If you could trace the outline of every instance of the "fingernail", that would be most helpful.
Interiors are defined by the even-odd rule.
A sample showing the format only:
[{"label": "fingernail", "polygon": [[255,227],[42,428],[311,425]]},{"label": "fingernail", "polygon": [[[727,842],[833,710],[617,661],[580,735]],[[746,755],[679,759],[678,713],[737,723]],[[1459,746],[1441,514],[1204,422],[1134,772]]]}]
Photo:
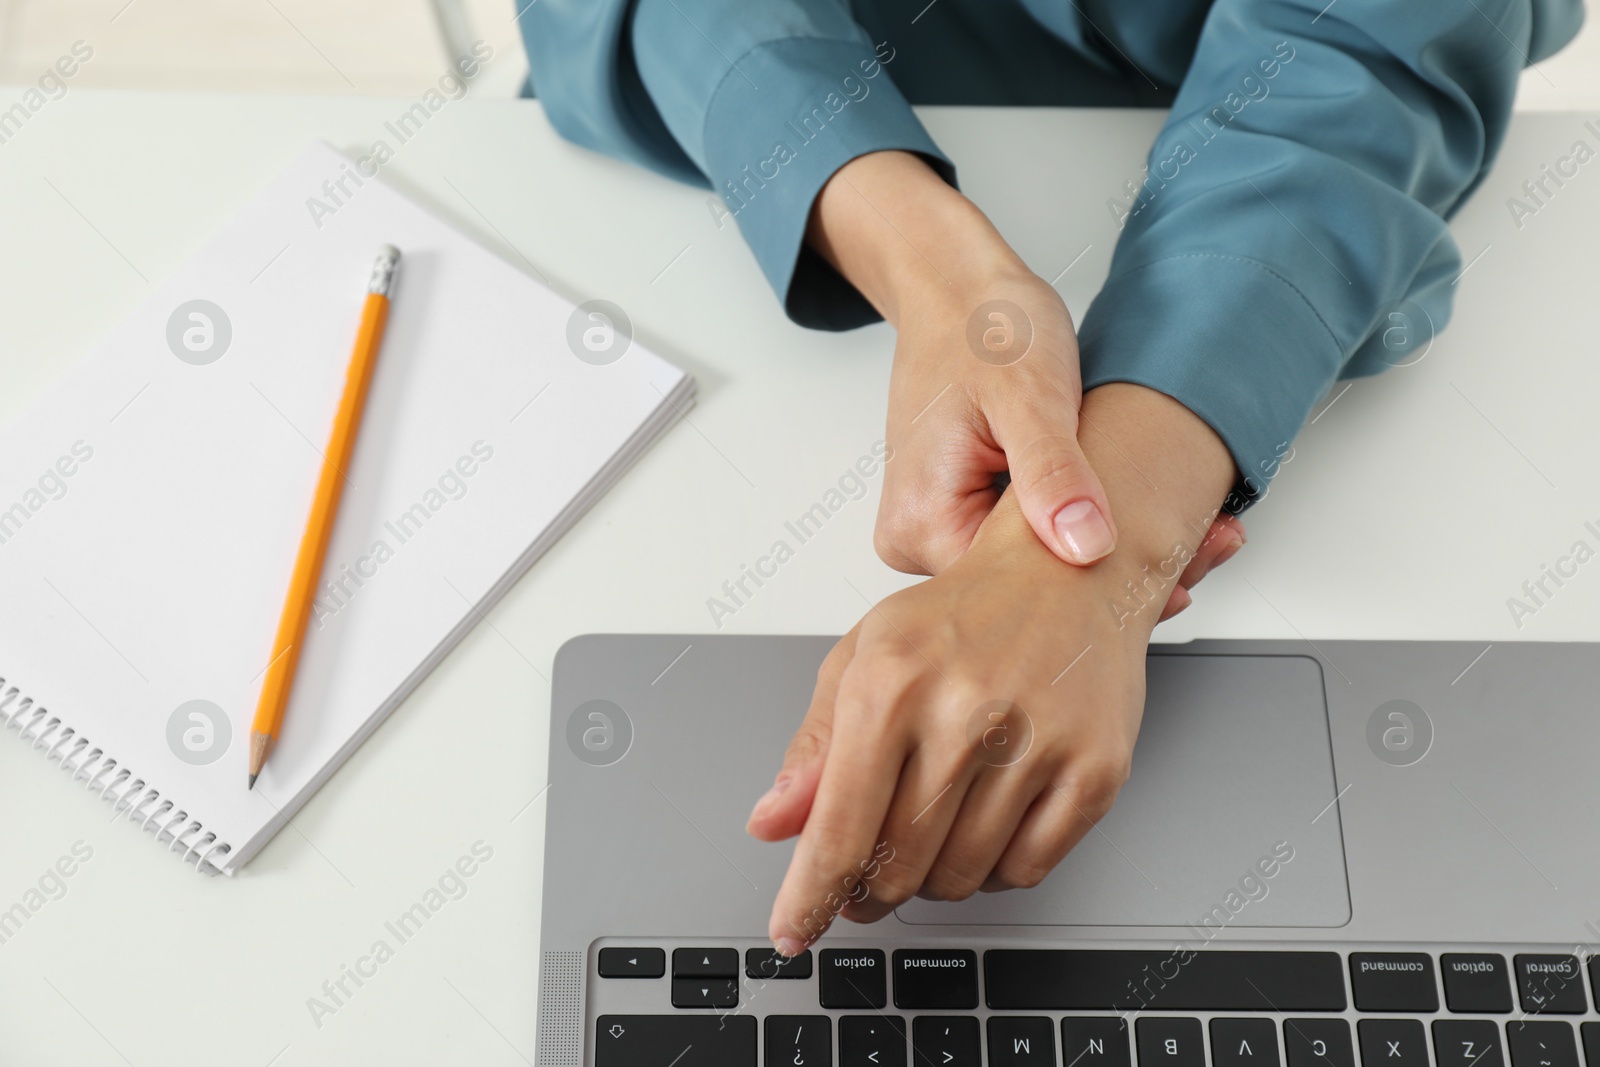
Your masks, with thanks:
[{"label": "fingernail", "polygon": [[1113,536],[1108,523],[1092,500],[1082,499],[1068,504],[1057,512],[1054,521],[1055,530],[1066,546],[1073,561],[1082,564],[1092,563],[1110,553],[1114,546]]},{"label": "fingernail", "polygon": [[1244,538],[1236,538],[1218,552],[1208,571],[1230,560],[1244,545]]},{"label": "fingernail", "polygon": [[774,949],[781,955],[787,957],[795,957],[802,953],[806,947],[796,939],[786,936],[782,936],[773,940]]},{"label": "fingernail", "polygon": [[792,779],[791,775],[785,773],[779,775],[774,784],[756,803],[750,817],[750,821],[754,821],[764,816],[788,787]]}]

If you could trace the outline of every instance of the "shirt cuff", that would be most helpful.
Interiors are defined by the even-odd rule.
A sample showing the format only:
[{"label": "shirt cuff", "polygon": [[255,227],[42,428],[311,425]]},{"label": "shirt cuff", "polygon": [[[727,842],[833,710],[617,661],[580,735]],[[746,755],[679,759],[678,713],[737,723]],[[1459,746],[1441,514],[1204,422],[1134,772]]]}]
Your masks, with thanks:
[{"label": "shirt cuff", "polygon": [[1244,256],[1198,253],[1162,258],[1110,278],[1085,315],[1079,335],[1084,391],[1112,382],[1128,382],[1155,389],[1186,405],[1221,437],[1235,461],[1239,478],[1223,509],[1236,514],[1263,497],[1315,401],[1335,379],[1346,355],[1334,334],[1300,290],[1267,265]]},{"label": "shirt cuff", "polygon": [[955,168],[933,143],[888,75],[894,50],[853,41],[809,38],[791,38],[762,44],[738,59],[716,89],[705,117],[705,157],[712,185],[738,223],[759,264],[793,322],[811,328],[843,330],[879,320],[879,315],[853,286],[803,242],[811,207],[826,181],[845,163],[870,151],[901,150],[919,153],[946,181],[955,184]]}]

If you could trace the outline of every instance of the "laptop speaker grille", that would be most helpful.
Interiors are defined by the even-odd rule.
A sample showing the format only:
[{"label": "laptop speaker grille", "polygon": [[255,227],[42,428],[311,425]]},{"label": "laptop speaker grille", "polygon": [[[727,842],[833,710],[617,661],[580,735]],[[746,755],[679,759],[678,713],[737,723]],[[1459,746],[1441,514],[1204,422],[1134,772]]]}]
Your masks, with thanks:
[{"label": "laptop speaker grille", "polygon": [[537,1067],[579,1067],[582,1061],[581,1044],[583,1023],[582,982],[584,971],[584,953],[575,951],[544,951],[541,960],[540,1002],[537,1049]]}]

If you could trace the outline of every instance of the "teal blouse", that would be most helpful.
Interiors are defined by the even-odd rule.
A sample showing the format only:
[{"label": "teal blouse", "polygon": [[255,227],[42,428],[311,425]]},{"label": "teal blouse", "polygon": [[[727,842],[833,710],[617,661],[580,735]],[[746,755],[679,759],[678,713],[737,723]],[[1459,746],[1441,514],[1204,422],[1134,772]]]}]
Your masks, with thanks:
[{"label": "teal blouse", "polygon": [[1571,40],[1583,19],[1578,0],[801,0],[517,0],[535,90],[555,128],[570,140],[719,192],[792,320],[810,327],[845,330],[878,317],[861,295],[802,242],[810,205],[827,179],[852,157],[887,148],[918,152],[954,183],[955,170],[915,117],[909,103],[1167,106],[1170,114],[1148,157],[1148,174],[1125,191],[1123,226],[1108,280],[1079,325],[1084,386],[1133,381],[1172,395],[1208,422],[1226,442],[1240,470],[1239,507],[1262,494],[1312,407],[1337,378],[1375,374],[1405,357],[1406,330],[1445,324],[1461,257],[1445,224],[1482,179],[1505,135],[1520,71]]}]

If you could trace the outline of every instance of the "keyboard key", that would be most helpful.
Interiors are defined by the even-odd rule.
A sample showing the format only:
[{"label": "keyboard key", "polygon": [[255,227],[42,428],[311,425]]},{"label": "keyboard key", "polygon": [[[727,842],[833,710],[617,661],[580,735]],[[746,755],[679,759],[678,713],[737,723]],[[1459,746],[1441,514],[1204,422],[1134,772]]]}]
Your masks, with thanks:
[{"label": "keyboard key", "polygon": [[920,1016],[913,1019],[912,1034],[913,1063],[918,1067],[981,1067],[981,1039],[978,1019],[968,1016]]},{"label": "keyboard key", "polygon": [[1433,1026],[1435,1060],[1439,1067],[1505,1067],[1499,1024],[1492,1021],[1448,1020],[1435,1020]]},{"label": "keyboard key", "polygon": [[738,1003],[738,983],[737,979],[715,978],[673,978],[671,988],[672,1006],[679,1008],[727,1008],[736,1007]]},{"label": "keyboard key", "polygon": [[1136,1024],[1139,1061],[1139,1067],[1205,1067],[1202,1026],[1198,1019],[1178,1018],[1140,1017]]},{"label": "keyboard key", "polygon": [[642,1016],[605,1015],[596,1020],[595,1067],[653,1067],[670,1061],[677,1067],[757,1067],[757,1029],[755,1019],[749,1016],[682,1015]]},{"label": "keyboard key", "polygon": [[[1585,1022],[1580,1027],[1584,1051],[1585,1061],[1591,1067],[1600,1067],[1600,1023]],[[1591,974],[1593,974],[1593,958],[1591,958]]]},{"label": "keyboard key", "polygon": [[1533,1014],[1583,1014],[1588,1008],[1576,957],[1569,955],[1520,954],[1514,957],[1514,970],[1517,976],[1523,1011]]},{"label": "keyboard key", "polygon": [[1450,1011],[1460,1013],[1502,1014],[1511,1012],[1513,1008],[1508,968],[1505,958],[1498,954],[1443,954],[1440,960],[1446,1000]]},{"label": "keyboard key", "polygon": [[1075,1063],[1080,1067],[1132,1067],[1129,1036],[1126,1024],[1120,1017],[1069,1017],[1063,1017],[1061,1027],[1063,1063]]},{"label": "keyboard key", "polygon": [[839,1049],[840,1067],[906,1067],[906,1039],[904,1018],[896,1016],[872,1015],[868,1016],[844,1016],[839,1019]]},{"label": "keyboard key", "polygon": [[1284,1042],[1288,1067],[1356,1067],[1349,1025],[1345,1019],[1284,1019]]},{"label": "keyboard key", "polygon": [[887,980],[885,956],[881,950],[853,950],[827,949],[819,952],[819,993],[821,1007],[831,1009],[880,1009],[887,1005]]},{"label": "keyboard key", "polygon": [[598,972],[602,978],[661,978],[665,972],[665,952],[659,948],[603,948],[599,951]]},{"label": "keyboard key", "polygon": [[975,1009],[978,1005],[978,983],[976,954],[969,950],[896,950],[892,957],[895,1006],[901,1009]]},{"label": "keyboard key", "polygon": [[1438,1011],[1439,1003],[1431,956],[1425,953],[1351,953],[1349,959],[1354,1004],[1357,1011],[1370,1012],[1432,1013]]},{"label": "keyboard key", "polygon": [[831,1019],[827,1016],[774,1016],[765,1018],[765,1067],[831,1067],[833,1046]]},{"label": "keyboard key", "polygon": [[1055,1067],[1054,1025],[1051,1019],[1042,1017],[991,1016],[988,1020],[988,1062],[991,1067]]},{"label": "keyboard key", "polygon": [[1212,1018],[1210,1025],[1211,1047],[1213,1067],[1281,1067],[1276,1023],[1269,1019]]},{"label": "keyboard key", "polygon": [[673,978],[736,978],[738,974],[738,954],[736,949],[712,949],[680,948],[673,951]]},{"label": "keyboard key", "polygon": [[1406,1019],[1363,1019],[1358,1024],[1358,1033],[1361,1050],[1361,1060],[1364,1067],[1430,1067],[1425,1029],[1421,1021]]},{"label": "keyboard key", "polygon": [[745,974],[752,979],[808,979],[813,975],[813,957],[809,949],[794,957],[784,957],[773,949],[748,949],[745,958]]},{"label": "keyboard key", "polygon": [[1512,1021],[1507,1023],[1507,1040],[1511,1055],[1511,1067],[1580,1067],[1572,1026],[1567,1021]]},{"label": "keyboard key", "polygon": [[1206,950],[1201,952],[1069,949],[1053,950],[988,950],[984,955],[987,1005],[998,1010],[1046,1010],[1345,1011],[1346,1003],[1343,961],[1337,952]]}]

